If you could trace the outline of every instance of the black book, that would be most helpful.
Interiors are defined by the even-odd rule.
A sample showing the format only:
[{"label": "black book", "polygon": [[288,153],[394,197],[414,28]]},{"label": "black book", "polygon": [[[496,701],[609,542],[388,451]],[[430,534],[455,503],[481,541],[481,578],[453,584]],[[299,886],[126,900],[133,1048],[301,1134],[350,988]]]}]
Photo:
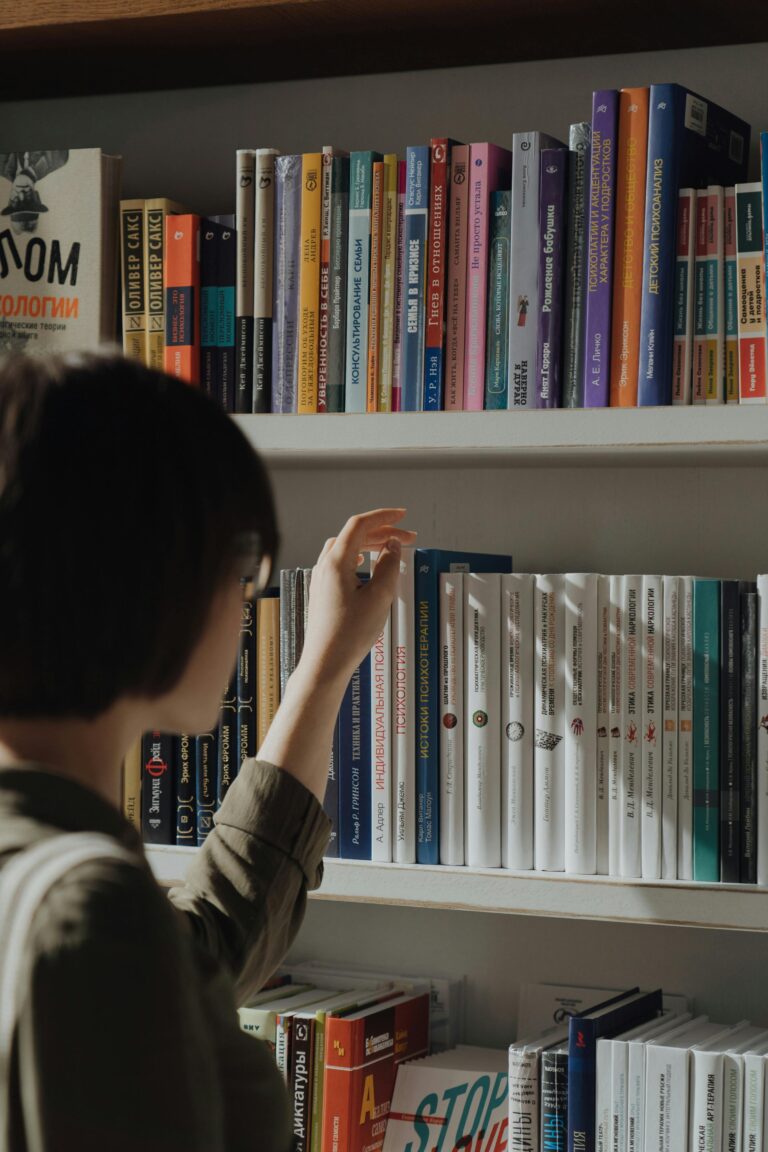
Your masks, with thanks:
[{"label": "black book", "polygon": [[174,766],[174,736],[153,730],[142,736],[142,834],[144,842],[149,844],[170,845],[175,843]]},{"label": "black book", "polygon": [[250,413],[253,409],[254,258],[255,174],[255,150],[241,149],[237,153],[236,225],[237,231],[236,292],[235,313],[235,382],[234,411],[240,413]]},{"label": "black book", "polygon": [[237,239],[234,214],[210,217],[216,229],[217,259],[216,322],[216,371],[218,399],[225,411],[231,413],[235,411],[235,294]]},{"label": "black book", "polygon": [[218,760],[218,728],[214,731],[196,736],[195,740],[196,782],[196,843],[201,847],[213,827],[213,818],[216,808]]},{"label": "black book", "polygon": [[740,598],[739,581],[721,580],[720,705],[720,783],[721,791],[720,814],[721,823],[720,836],[720,880],[725,883],[739,883],[741,858],[739,797],[740,787],[741,671]]},{"label": "black book", "polygon": [[757,844],[756,833],[757,811],[757,701],[758,685],[757,662],[758,622],[758,597],[753,585],[746,585],[750,590],[741,592],[740,614],[741,648],[741,689],[740,778],[740,882],[753,884],[757,883]]},{"label": "black book", "polygon": [[328,412],[343,412],[345,408],[346,317],[348,237],[349,183],[349,157],[334,156],[332,164],[330,242],[328,350],[327,357],[327,379],[326,402]]},{"label": "black book", "polygon": [[216,337],[217,333],[217,296],[219,277],[218,258],[218,230],[212,219],[204,218],[201,220],[200,237],[200,386],[207,395],[218,397],[217,361]]},{"label": "black book", "polygon": [[182,734],[174,738],[176,799],[176,844],[182,846],[195,846],[197,842],[196,831],[196,768],[195,739],[187,734]]},{"label": "black book", "polygon": [[237,668],[223,694],[220,707],[218,733],[218,753],[216,809],[220,807],[236,775],[239,766],[237,758]]},{"label": "black book", "polygon": [[567,1152],[568,1138],[568,1049],[563,1047],[543,1051],[541,1055],[541,1092],[540,1147],[543,1152]]}]

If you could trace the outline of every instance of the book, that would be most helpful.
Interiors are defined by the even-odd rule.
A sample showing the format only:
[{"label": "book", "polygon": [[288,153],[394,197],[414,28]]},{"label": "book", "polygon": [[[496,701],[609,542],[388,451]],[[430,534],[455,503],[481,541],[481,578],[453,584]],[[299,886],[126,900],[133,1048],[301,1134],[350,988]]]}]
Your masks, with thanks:
[{"label": "book", "polygon": [[663,705],[662,772],[662,794],[661,879],[672,880],[677,878],[677,845],[679,716],[678,712],[680,665],[680,624],[681,604],[680,581],[677,576],[663,576],[663,658],[662,681]]},{"label": "book", "polygon": [[663,1041],[677,1036],[692,1021],[692,1015],[688,1010],[677,1013],[666,1011],[663,1015],[644,1029],[642,1039],[630,1039],[628,1045],[627,1068],[627,1089],[626,1148],[627,1152],[641,1152],[645,1147],[646,1083],[646,1045],[649,1040]]},{"label": "book", "polygon": [[145,236],[145,199],[120,200],[120,229],[122,284],[122,347],[125,355],[142,363],[146,362]]},{"label": "book", "polygon": [[385,412],[392,410],[392,391],[396,294],[397,259],[399,247],[398,224],[398,193],[397,189],[398,161],[396,154],[385,154],[384,159],[384,190],[382,256],[380,341],[377,410]]},{"label": "book", "polygon": [[405,241],[403,279],[403,311],[401,325],[401,362],[400,371],[401,405],[403,411],[421,411],[424,407],[425,310],[430,164],[430,150],[428,146],[409,146],[406,151],[405,213],[404,217]]},{"label": "book", "polygon": [[739,371],[740,403],[766,403],[766,344],[764,244],[762,218],[762,185],[758,183],[737,184],[735,188],[737,232],[738,316]]},{"label": "book", "polygon": [[331,300],[331,224],[332,182],[334,151],[333,146],[324,146],[322,152],[321,189],[320,263],[319,286],[318,368],[317,377],[317,412],[322,413],[327,411],[327,397],[329,366],[329,331]]},{"label": "book", "polygon": [[679,675],[678,794],[678,879],[689,880],[693,878],[693,800],[694,778],[693,755],[693,691],[694,669],[693,628],[693,577],[680,577]]},{"label": "book", "polygon": [[597,638],[598,634],[597,603],[598,579],[595,573],[567,573],[564,578],[564,626],[563,641],[565,660],[564,788],[564,866],[566,872],[588,875],[597,871],[596,813],[597,697]]},{"label": "book", "polygon": [[[567,1041],[567,1029],[561,1025],[545,1028],[540,1036],[518,1040],[512,1043],[509,1048],[508,1077],[509,1111],[509,1152],[523,1152],[540,1148],[541,1118],[541,1063],[544,1052],[549,1049],[553,1050]],[[523,1030],[524,1037],[529,1035]]]},{"label": "book", "polygon": [[543,408],[560,407],[562,402],[561,362],[562,358],[561,336],[562,324],[562,270],[564,250],[565,202],[568,152],[563,148],[542,148],[540,155],[541,162],[539,206],[540,261],[539,274],[539,307],[536,361],[536,406]]},{"label": "book", "polygon": [[707,234],[708,195],[707,189],[699,189],[696,193],[696,212],[694,274],[694,324],[693,357],[692,403],[705,404],[706,316]]},{"label": "book", "polygon": [[275,159],[279,152],[272,148],[258,148],[255,157],[255,177],[253,281],[254,296],[253,309],[254,318],[253,339],[253,411],[257,413],[269,412],[271,404],[274,268],[275,209]]},{"label": "book", "polygon": [[397,176],[397,229],[398,241],[395,276],[395,291],[393,335],[392,402],[391,411],[400,411],[402,407],[402,350],[403,310],[405,295],[406,258],[405,235],[405,205],[406,165],[405,161],[398,161]]},{"label": "book", "polygon": [[621,876],[621,832],[622,824],[621,781],[623,777],[624,749],[624,622],[625,608],[621,575],[610,575],[609,580],[609,717],[608,844],[609,856],[608,875]]},{"label": "book", "polygon": [[502,867],[524,871],[533,867],[534,759],[534,735],[531,722],[534,710],[533,659],[534,649],[534,575],[514,574],[501,575],[501,625],[502,641],[501,664],[501,833]]},{"label": "book", "polygon": [[722,1025],[711,1022],[705,1014],[689,1021],[671,1034],[661,1034],[648,1040],[646,1046],[646,1077],[644,1129],[647,1148],[652,1138],[654,1147],[661,1152],[672,1152],[689,1146],[689,1070],[690,1050],[695,1044],[705,1042],[722,1032]]},{"label": "book", "polygon": [[368,356],[369,285],[370,269],[372,174],[373,163],[382,159],[379,153],[371,151],[356,151],[351,153],[349,160],[348,260],[347,267],[345,411],[350,412],[364,412],[366,408],[366,383]]},{"label": "book", "polygon": [[195,748],[194,738],[187,734],[182,734],[174,738],[174,761],[175,777],[174,784],[175,806],[175,845],[194,847],[197,841],[196,830]]},{"label": "book", "polygon": [[280,604],[278,588],[269,588],[256,599],[256,748],[261,747],[278,707],[280,696]]},{"label": "book", "polygon": [[568,1144],[568,1069],[569,1059],[567,1047],[562,1046],[545,1050],[541,1054],[541,1115],[540,1120],[541,1148],[557,1152],[567,1152]]},{"label": "book", "polygon": [[371,764],[371,723],[370,706],[371,684],[371,658],[369,652],[355,669],[345,693],[339,715],[339,855],[346,859],[372,860],[371,829],[372,795]]},{"label": "book", "polygon": [[140,834],[141,830],[141,794],[142,772],[142,743],[140,737],[132,744],[125,757],[122,776],[122,811],[126,818]]},{"label": "book", "polygon": [[611,297],[613,286],[613,240],[615,211],[618,92],[611,89],[599,89],[592,94],[592,119],[590,185],[587,209],[587,273],[584,314],[585,332],[584,373],[584,407],[600,407],[608,405],[610,394],[611,346]]},{"label": "book", "polygon": [[236,733],[236,744],[238,764],[256,754],[256,602],[251,600],[243,600],[236,678],[237,712]]},{"label": "book", "polygon": [[146,343],[146,362],[150,368],[160,371],[165,370],[165,251],[166,218],[170,215],[185,215],[189,210],[182,205],[166,198],[147,198],[145,204],[145,293],[147,320]]},{"label": "book", "polygon": [[173,736],[153,729],[142,736],[141,826],[144,843],[169,845],[175,843],[174,777],[175,771]]},{"label": "book", "polygon": [[563,350],[563,407],[583,407],[583,369],[584,347],[583,308],[586,271],[586,208],[591,146],[591,122],[581,122],[570,125],[569,136],[567,199],[566,250],[564,274]]},{"label": "book", "polygon": [[[739,882],[756,884],[758,875],[758,767],[757,763],[758,733],[758,684],[763,682],[758,679],[758,665],[757,661],[759,602],[756,586],[752,585],[749,590],[740,592],[740,684],[741,692],[739,725],[740,735],[739,764],[739,827],[740,853]],[[760,677],[764,675],[761,658]],[[761,724],[765,712],[760,713]]]},{"label": "book", "polygon": [[693,839],[693,880],[716,882],[720,880],[719,834],[720,815],[719,724],[720,678],[719,673],[720,651],[720,581],[695,578],[693,592],[693,742],[694,764]]},{"label": "book", "polygon": [[297,411],[304,414],[317,412],[318,337],[319,323],[321,199],[321,153],[304,153],[301,159],[301,206],[298,331],[297,366]]},{"label": "book", "polygon": [[763,1148],[765,1087],[768,1044],[764,1044],[744,1056],[743,1115],[742,1148],[750,1150]]},{"label": "book", "polygon": [[723,1084],[725,1051],[744,1042],[749,1043],[760,1034],[761,1029],[753,1028],[745,1020],[724,1030],[716,1037],[693,1047],[690,1056],[690,1117],[689,1121],[690,1141],[694,1147],[703,1147],[716,1152],[721,1152],[723,1129]]},{"label": "book", "polygon": [[661,576],[645,575],[642,582],[640,691],[642,698],[642,745],[639,813],[640,817],[641,863],[642,876],[646,879],[660,879],[662,863],[663,755],[662,742],[664,706],[663,701],[662,665],[663,657],[663,590]]},{"label": "book", "polygon": [[216,811],[220,807],[231,785],[238,773],[240,765],[237,744],[237,669],[235,669],[229,682],[224,689],[220,703],[217,750],[218,756],[216,778]]},{"label": "book", "polygon": [[647,156],[649,87],[621,88],[618,98],[615,219],[616,241],[611,325],[610,404],[616,407],[635,407],[637,399],[637,380],[639,357],[643,238],[645,211],[645,176]]},{"label": "book", "polygon": [[196,844],[200,847],[214,827],[213,820],[216,809],[218,759],[218,730],[196,735],[195,740],[196,830]]},{"label": "book", "polygon": [[414,582],[415,549],[405,547],[401,554],[399,579],[391,611],[392,657],[392,765],[394,796],[393,860],[398,863],[411,864],[416,862],[416,730],[415,726],[416,706],[416,674],[417,660],[415,648]]},{"label": "book", "polygon": [[381,291],[384,213],[384,185],[385,177],[383,161],[376,161],[372,167],[370,263],[369,302],[368,318],[366,411],[375,413],[378,409],[381,326]]},{"label": "book", "polygon": [[624,575],[622,579],[622,593],[624,602],[622,639],[623,685],[623,763],[618,785],[620,813],[620,876],[625,877],[638,877],[642,875],[640,794],[642,766],[642,731],[643,709],[641,670],[642,648],[642,575]]},{"label": "book", "polygon": [[705,404],[725,404],[725,314],[724,291],[724,191],[722,186],[710,184],[707,191],[706,248],[707,252],[706,273],[706,333]]},{"label": "book", "polygon": [[[754,825],[756,844],[757,884],[768,885],[768,577],[762,573],[757,580],[757,700],[756,704],[757,736],[757,757],[756,786],[757,804],[756,821]],[[749,828],[744,829],[744,843],[748,842]]]},{"label": "book", "polygon": [[500,695],[500,575],[493,573],[480,574],[467,572],[464,576],[464,639],[466,741],[465,758],[465,810],[466,830],[465,853],[467,865],[473,867],[499,868],[501,863]]},{"label": "book", "polygon": [[722,579],[720,589],[720,771],[720,880],[725,883],[739,883],[741,856],[740,831],[740,763],[741,741],[740,725],[742,700],[740,647],[741,641],[740,603],[741,592],[738,581]]},{"label": "book", "polygon": [[676,255],[673,306],[674,310],[673,345],[672,405],[684,405],[692,403],[692,382],[695,292],[696,189],[682,188],[679,193],[676,232]]},{"label": "book", "polygon": [[330,220],[329,291],[330,295],[328,335],[328,377],[326,389],[326,410],[330,412],[344,411],[345,401],[345,385],[347,272],[349,219],[349,156],[334,156],[332,162]]},{"label": "book", "polygon": [[234,403],[235,371],[235,292],[236,270],[236,235],[234,214],[226,214],[208,218],[217,233],[218,256],[217,261],[218,270],[216,296],[215,358],[218,396],[225,411],[232,411]]},{"label": "book", "polygon": [[534,606],[535,645],[534,662],[535,708],[534,713],[534,868],[545,871],[563,871],[565,817],[564,748],[565,704],[564,583],[562,575],[536,575]]},{"label": "book", "polygon": [[505,190],[492,193],[490,207],[491,222],[489,242],[490,250],[489,267],[484,409],[506,409],[508,405],[508,296],[510,229],[510,192]]},{"label": "book", "polygon": [[392,679],[391,656],[391,619],[389,615],[370,653],[370,674],[371,694],[370,698],[371,768],[371,860],[390,863],[392,857],[392,783],[391,764],[392,714],[391,699]]},{"label": "book", "polygon": [[469,145],[455,145],[452,154],[446,277],[446,337],[444,399],[445,410],[458,410],[463,409],[464,381],[465,317],[468,228],[469,212],[468,197],[469,156]]},{"label": "book", "polygon": [[271,411],[277,413],[289,413],[297,410],[297,370],[300,246],[301,186],[302,155],[280,155],[275,158],[275,231],[274,246]]},{"label": "book", "polygon": [[598,874],[609,875],[609,811],[610,789],[610,739],[611,619],[610,580],[608,576],[598,574],[597,581],[596,687],[596,870]]},{"label": "book", "polygon": [[236,229],[237,233],[235,306],[236,312],[235,332],[236,338],[236,373],[233,410],[239,413],[248,413],[254,410],[253,378],[254,364],[254,268],[255,250],[254,239],[255,217],[256,151],[252,149],[238,149],[236,153]]},{"label": "book", "polygon": [[195,214],[166,216],[164,279],[165,293],[165,372],[195,385],[199,384],[200,374],[200,217]]},{"label": "book", "polygon": [[219,270],[219,248],[217,230],[209,218],[202,218],[200,233],[200,385],[205,393],[219,399],[218,366],[216,353],[217,347],[217,306]]},{"label": "book", "polygon": [[738,332],[738,298],[735,187],[724,189],[724,299],[725,321],[725,395],[726,403],[739,404],[739,355]]},{"label": "book", "polygon": [[464,814],[464,684],[463,573],[448,572],[439,575],[439,630],[440,706],[439,785],[440,789],[439,818],[439,863],[446,865],[463,865],[465,861]]},{"label": "book", "polygon": [[433,137],[430,141],[430,194],[427,247],[427,284],[425,300],[426,325],[425,346],[424,411],[440,411],[444,405],[443,399],[446,299],[446,278],[449,200],[451,181],[452,152],[457,142],[445,137]]}]

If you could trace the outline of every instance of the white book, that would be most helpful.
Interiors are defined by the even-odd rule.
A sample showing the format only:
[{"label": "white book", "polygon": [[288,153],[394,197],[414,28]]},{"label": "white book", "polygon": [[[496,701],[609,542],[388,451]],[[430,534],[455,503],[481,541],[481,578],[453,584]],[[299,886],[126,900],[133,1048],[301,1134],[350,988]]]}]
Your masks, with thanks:
[{"label": "white book", "polygon": [[508,1135],[508,1152],[532,1152],[539,1149],[540,1113],[540,1079],[541,1053],[549,1048],[557,1046],[567,1041],[568,1029],[560,1025],[548,1029],[538,1038],[514,1042],[509,1049],[508,1090],[509,1094]]},{"label": "white book", "polygon": [[368,337],[371,233],[371,197],[372,179],[370,153],[354,151],[350,158],[348,230],[347,311],[345,396],[345,412],[361,413],[366,412],[367,392]]},{"label": "white book", "polygon": [[535,578],[532,574],[502,574],[501,581],[501,626],[502,630],[501,679],[502,866],[509,869],[524,870],[533,868],[533,716],[534,700],[533,677],[534,598]]},{"label": "white book", "polygon": [[[747,1021],[741,1021],[716,1037],[696,1045],[691,1051],[690,1078],[690,1107],[689,1146],[690,1152],[705,1149],[709,1152],[722,1152],[723,1102],[723,1071],[724,1051],[733,1044],[738,1044],[745,1029],[752,1028]],[[754,1035],[760,1030],[752,1029]]]},{"label": "white book", "polygon": [[644,1152],[685,1152],[688,1146],[689,1062],[690,1049],[696,1044],[703,1043],[719,1035],[723,1030],[723,1024],[710,1022],[705,1015],[695,1019],[677,1035],[656,1040],[652,1039],[646,1045],[646,1076],[644,1138]]},{"label": "white book", "polygon": [[391,611],[392,721],[392,755],[393,813],[392,858],[397,863],[408,864],[416,862],[415,718],[416,714],[415,685],[414,612],[414,549],[405,547],[401,554],[399,580]]},{"label": "white book", "polygon": [[757,577],[758,607],[758,639],[757,643],[758,663],[757,797],[756,847],[757,851],[757,885],[768,886],[768,575],[762,574]]},{"label": "white book", "polygon": [[741,1148],[746,1152],[763,1152],[764,1118],[766,1096],[765,1089],[766,1071],[768,1067],[768,1043],[746,1054],[744,1058],[742,1137]]},{"label": "white book", "polygon": [[392,706],[391,622],[390,614],[371,652],[371,762],[372,768],[371,791],[371,860],[379,862],[390,862],[392,857]]},{"label": "white book", "polygon": [[463,865],[465,861],[464,828],[464,688],[463,665],[463,573],[440,573],[439,583],[440,671],[440,789],[439,822],[440,836],[439,855],[440,863],[446,865]]},{"label": "white book", "polygon": [[623,771],[624,743],[623,686],[624,682],[623,653],[624,608],[622,580],[621,575],[610,575],[609,581],[610,620],[609,625],[609,761],[608,832],[609,854],[609,875],[616,877],[621,876],[621,817],[620,784]]},{"label": "white book", "polygon": [[676,576],[663,576],[664,619],[663,632],[663,725],[662,748],[662,815],[661,875],[663,880],[673,880],[677,878],[677,808],[678,786],[678,722],[679,640],[680,603],[680,579]]},{"label": "white book", "polygon": [[666,1015],[640,1024],[616,1037],[598,1039],[596,1051],[596,1144],[597,1152],[625,1152],[627,1145],[628,1075],[628,1047],[630,1041],[647,1039],[670,1026],[670,1016]]},{"label": "white book", "polygon": [[465,816],[466,822],[465,855],[469,867],[501,867],[500,673],[500,611],[501,607],[500,574],[464,573],[465,731]]},{"label": "white book", "polygon": [[744,1125],[744,1105],[745,1059],[747,1054],[760,1050],[768,1041],[768,1032],[756,1027],[748,1030],[752,1035],[743,1035],[740,1043],[735,1043],[724,1053],[722,1090],[723,1102],[722,1147],[725,1152],[742,1149]]},{"label": "white book", "polygon": [[679,1013],[672,1012],[658,1019],[648,1031],[644,1032],[642,1038],[629,1040],[627,1047],[627,1103],[626,1126],[626,1152],[643,1152],[644,1142],[646,1045],[650,1039],[664,1039],[677,1035],[692,1019],[691,1013],[686,1011]]},{"label": "white book", "polygon": [[564,771],[565,823],[564,860],[566,873],[594,874],[596,870],[596,779],[597,731],[597,575],[593,573],[567,573],[565,577],[564,637],[565,659],[565,714]]},{"label": "white book", "polygon": [[693,576],[680,577],[679,679],[678,784],[678,879],[689,880],[693,878]]},{"label": "white book", "polygon": [[646,879],[659,879],[661,875],[663,702],[662,663],[663,647],[663,601],[662,580],[661,576],[645,575],[642,581],[642,652],[641,669],[642,725],[642,760],[640,813],[642,877]]},{"label": "white book", "polygon": [[599,574],[597,593],[597,743],[596,766],[596,872],[605,876],[609,871],[609,762],[610,740],[609,736],[610,666],[610,578]]},{"label": "white book", "polygon": [[623,686],[624,748],[623,767],[619,782],[619,791],[621,815],[620,852],[620,873],[622,877],[640,877],[642,873],[641,850],[641,815],[640,794],[642,763],[642,597],[643,576],[625,575],[622,582],[624,605],[623,632]]},{"label": "white book", "polygon": [[564,620],[564,576],[555,575],[536,575],[534,607],[535,640],[534,663],[535,704],[534,801],[534,865],[537,870],[564,871],[564,829],[565,825],[564,762],[565,693]]}]

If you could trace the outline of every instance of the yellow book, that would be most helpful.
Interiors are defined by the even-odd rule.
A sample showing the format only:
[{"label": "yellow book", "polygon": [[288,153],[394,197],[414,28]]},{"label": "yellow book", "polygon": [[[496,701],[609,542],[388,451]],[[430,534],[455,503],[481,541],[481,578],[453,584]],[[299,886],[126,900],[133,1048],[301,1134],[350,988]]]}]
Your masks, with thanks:
[{"label": "yellow book", "polygon": [[164,254],[165,219],[168,214],[178,215],[188,213],[188,208],[166,198],[152,198],[145,201],[145,257],[144,261],[145,293],[147,317],[145,344],[145,364],[161,372],[165,372],[165,323]]},{"label": "yellow book", "polygon": [[383,225],[382,244],[380,343],[379,357],[378,408],[380,412],[391,412],[396,271],[398,244],[397,192],[398,158],[396,154],[386,154],[383,161],[384,173]]},{"label": "yellow book", "polygon": [[319,325],[320,232],[321,224],[321,175],[322,153],[309,153],[302,156],[301,228],[300,237],[299,320],[297,411],[301,413],[317,413],[317,392]]},{"label": "yellow book", "polygon": [[130,749],[127,754],[123,765],[122,790],[123,811],[127,820],[141,833],[141,791],[142,769],[142,743],[140,738]]},{"label": "yellow book", "polygon": [[384,166],[382,161],[373,162],[372,172],[371,229],[369,303],[368,326],[368,360],[366,406],[368,412],[377,412],[379,369],[381,298],[381,281],[384,193]]},{"label": "yellow book", "polygon": [[256,671],[257,699],[257,749],[261,747],[279,705],[280,693],[280,600],[278,595],[259,597],[256,602],[256,638],[257,648]]},{"label": "yellow book", "polygon": [[130,358],[144,363],[146,342],[145,257],[144,235],[145,227],[145,199],[132,199],[120,201],[121,286],[122,292],[123,353]]}]

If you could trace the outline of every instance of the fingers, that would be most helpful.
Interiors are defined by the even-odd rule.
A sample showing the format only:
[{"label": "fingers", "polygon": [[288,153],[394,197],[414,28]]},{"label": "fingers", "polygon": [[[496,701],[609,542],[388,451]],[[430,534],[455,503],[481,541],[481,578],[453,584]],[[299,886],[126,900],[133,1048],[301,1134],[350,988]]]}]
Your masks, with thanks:
[{"label": "fingers", "polygon": [[339,534],[338,541],[343,553],[353,552],[357,554],[366,546],[372,534],[388,527],[390,536],[399,530],[392,527],[406,515],[406,508],[383,508],[355,515],[349,518]]}]

